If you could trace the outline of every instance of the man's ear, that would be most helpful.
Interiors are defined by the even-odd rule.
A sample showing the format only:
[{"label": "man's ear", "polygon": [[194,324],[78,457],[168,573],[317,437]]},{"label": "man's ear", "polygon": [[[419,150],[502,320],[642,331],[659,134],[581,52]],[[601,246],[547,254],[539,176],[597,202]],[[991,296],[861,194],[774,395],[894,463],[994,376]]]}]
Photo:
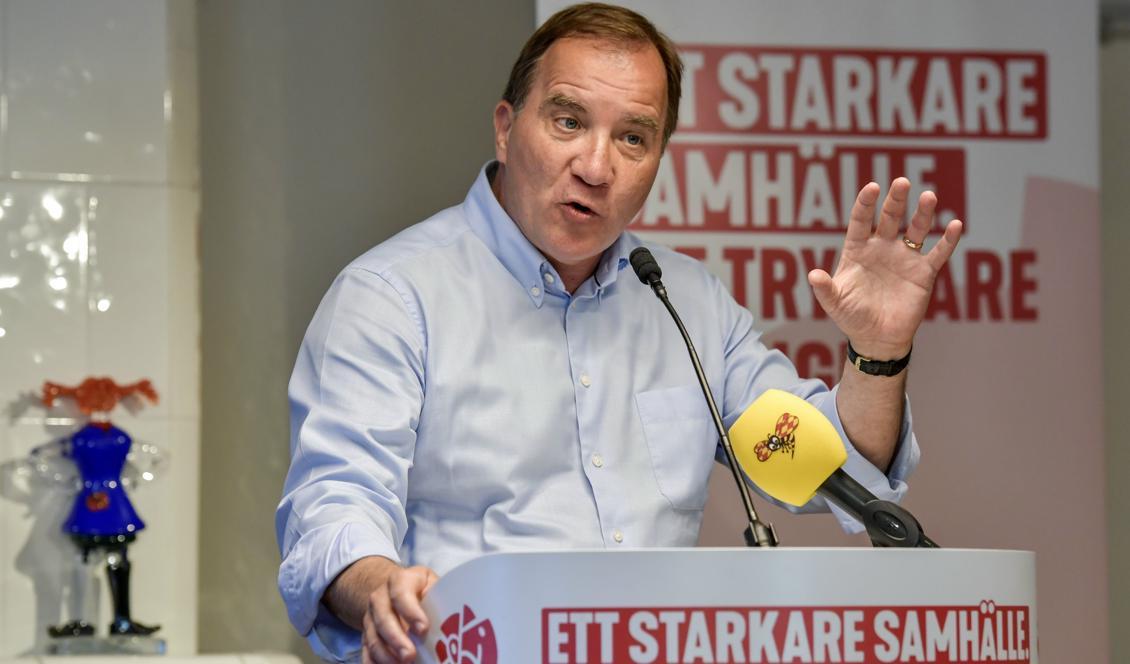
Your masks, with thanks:
[{"label": "man's ear", "polygon": [[509,134],[517,112],[509,102],[503,100],[498,102],[494,110],[493,119],[495,139],[496,160],[502,164],[506,164],[509,138]]}]

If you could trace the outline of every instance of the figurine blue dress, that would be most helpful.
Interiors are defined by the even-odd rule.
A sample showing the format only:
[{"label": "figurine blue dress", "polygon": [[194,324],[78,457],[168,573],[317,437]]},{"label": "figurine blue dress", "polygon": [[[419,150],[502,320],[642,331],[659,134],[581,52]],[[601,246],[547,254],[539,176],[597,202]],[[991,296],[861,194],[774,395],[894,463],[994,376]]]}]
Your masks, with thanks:
[{"label": "figurine blue dress", "polygon": [[80,538],[131,537],[146,526],[130,502],[122,486],[121,474],[132,443],[128,434],[107,422],[90,422],[72,436],[69,455],[77,465],[83,484],[64,526],[64,532]]}]

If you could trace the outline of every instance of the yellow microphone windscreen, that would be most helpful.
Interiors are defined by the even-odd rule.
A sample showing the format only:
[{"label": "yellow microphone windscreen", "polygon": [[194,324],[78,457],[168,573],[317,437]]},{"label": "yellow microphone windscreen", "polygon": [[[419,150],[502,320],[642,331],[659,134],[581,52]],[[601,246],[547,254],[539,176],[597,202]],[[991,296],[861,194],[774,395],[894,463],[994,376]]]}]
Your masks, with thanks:
[{"label": "yellow microphone windscreen", "polygon": [[795,506],[802,506],[810,500],[824,481],[846,461],[847,453],[840,437],[833,424],[817,408],[801,398],[782,390],[770,389],[751,404],[729,430],[729,437],[739,464],[751,480],[769,496]]}]

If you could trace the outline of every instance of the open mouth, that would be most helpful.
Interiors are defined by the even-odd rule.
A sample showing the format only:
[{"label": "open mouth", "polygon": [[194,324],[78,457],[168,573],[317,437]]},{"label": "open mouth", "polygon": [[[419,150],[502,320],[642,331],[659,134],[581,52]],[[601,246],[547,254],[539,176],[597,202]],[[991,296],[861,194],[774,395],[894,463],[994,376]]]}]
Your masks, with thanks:
[{"label": "open mouth", "polygon": [[596,214],[594,210],[584,205],[577,202],[570,202],[565,205],[571,208],[576,211],[586,216],[592,216]]}]

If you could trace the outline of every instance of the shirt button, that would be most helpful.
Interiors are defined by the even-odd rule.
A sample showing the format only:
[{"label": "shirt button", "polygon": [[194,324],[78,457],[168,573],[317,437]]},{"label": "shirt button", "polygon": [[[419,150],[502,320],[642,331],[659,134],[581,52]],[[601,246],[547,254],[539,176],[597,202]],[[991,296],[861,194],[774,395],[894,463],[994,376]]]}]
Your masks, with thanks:
[{"label": "shirt button", "polygon": [[622,543],[624,538],[623,533],[619,529],[613,530],[613,538],[616,543]]},{"label": "shirt button", "polygon": [[555,283],[555,279],[552,274],[548,273],[543,274],[544,281],[548,284],[553,284]]},{"label": "shirt button", "polygon": [[530,288],[530,293],[534,296],[536,297],[540,295],[541,291],[541,290],[538,286],[534,286]]},{"label": "shirt button", "polygon": [[599,454],[593,454],[591,461],[594,466],[598,468],[602,468],[604,464],[603,457]]},{"label": "shirt button", "polygon": [[586,372],[580,376],[580,383],[586,388],[591,386],[592,382],[590,377]]}]

